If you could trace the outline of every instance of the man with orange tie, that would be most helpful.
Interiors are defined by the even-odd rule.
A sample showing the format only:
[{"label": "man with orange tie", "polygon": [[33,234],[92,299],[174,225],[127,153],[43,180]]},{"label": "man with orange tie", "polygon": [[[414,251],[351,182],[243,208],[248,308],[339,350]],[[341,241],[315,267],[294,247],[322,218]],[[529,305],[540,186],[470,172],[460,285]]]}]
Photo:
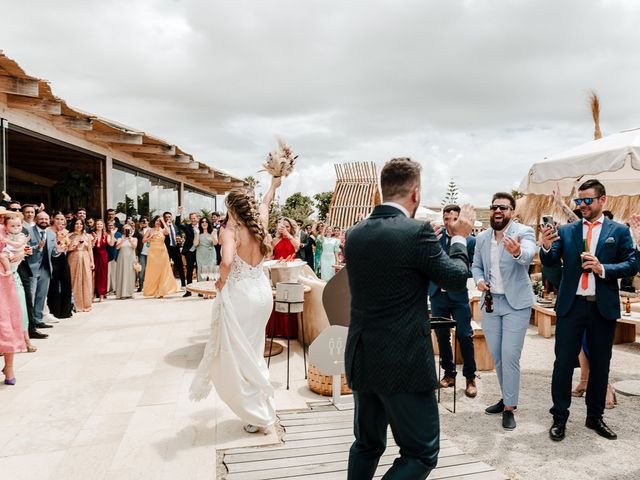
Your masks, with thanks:
[{"label": "man with orange tie", "polygon": [[543,247],[540,252],[541,263],[548,266],[558,266],[562,260],[563,272],[556,307],[557,318],[555,344],[555,359],[552,380],[552,394],[553,406],[550,411],[554,418],[549,433],[552,440],[559,441],[564,438],[571,400],[571,380],[585,330],[589,354],[590,368],[586,398],[587,411],[586,426],[604,438],[612,440],[617,438],[615,432],[604,423],[603,418],[612,346],[617,320],[620,316],[620,303],[618,279],[634,275],[638,271],[630,231],[626,226],[608,219],[602,213],[606,198],[605,186],[596,179],[585,181],[578,189],[578,197],[574,200],[584,219],[561,227],[556,234],[552,227],[543,228]]}]

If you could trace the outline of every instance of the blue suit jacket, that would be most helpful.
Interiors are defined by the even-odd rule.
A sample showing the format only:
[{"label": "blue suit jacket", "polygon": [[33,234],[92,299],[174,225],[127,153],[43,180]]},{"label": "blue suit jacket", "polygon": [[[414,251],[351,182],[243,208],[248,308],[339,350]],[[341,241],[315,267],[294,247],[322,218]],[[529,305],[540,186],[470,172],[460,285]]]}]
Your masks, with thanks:
[{"label": "blue suit jacket", "polygon": [[[40,241],[40,234],[37,226],[32,226],[29,232],[30,237],[29,244],[32,247],[33,251],[32,255],[28,256],[27,259],[29,266],[34,276],[39,276],[40,269],[42,264],[43,250],[38,250],[38,245]],[[47,250],[50,267],[51,265],[51,258],[56,257],[60,255],[56,248],[56,243],[57,241],[55,233],[46,228],[45,235],[47,242]]]},{"label": "blue suit jacket", "polygon": [[[468,290],[466,287],[462,290],[454,291],[447,290],[448,298],[454,302],[465,303],[469,303]],[[467,242],[467,250],[470,266],[473,262],[473,257],[475,249],[476,241],[475,237],[470,236],[466,238]],[[442,293],[439,286],[434,282],[430,282],[428,293],[432,302]],[[446,243],[448,236],[445,230],[440,240],[441,247],[446,253]],[[471,273],[469,270],[469,277],[471,277]]]},{"label": "blue suit jacket", "polygon": [[[605,273],[604,280],[595,274],[597,305],[602,316],[608,319],[616,319],[620,317],[620,304],[618,278],[634,276],[638,269],[636,257],[630,232],[626,226],[605,218],[602,227],[596,249],[595,255],[603,266]],[[580,254],[584,251],[583,228],[583,222],[581,220],[560,227],[559,232],[560,239],[555,242],[547,253],[541,248],[540,255],[541,261],[544,265],[553,266],[563,265],[563,274],[556,305],[556,312],[559,317],[567,314],[573,304],[582,273]]]},{"label": "blue suit jacket", "polygon": [[[537,250],[533,228],[512,221],[504,234],[519,239],[521,246],[521,256],[516,258],[506,252],[501,243],[499,247],[500,262],[499,266],[506,298],[513,309],[522,309],[530,307],[535,303],[535,295],[532,288],[528,271]],[[490,228],[478,234],[472,269],[473,279],[477,283],[482,280],[490,284],[491,257],[491,241],[494,230]]]}]

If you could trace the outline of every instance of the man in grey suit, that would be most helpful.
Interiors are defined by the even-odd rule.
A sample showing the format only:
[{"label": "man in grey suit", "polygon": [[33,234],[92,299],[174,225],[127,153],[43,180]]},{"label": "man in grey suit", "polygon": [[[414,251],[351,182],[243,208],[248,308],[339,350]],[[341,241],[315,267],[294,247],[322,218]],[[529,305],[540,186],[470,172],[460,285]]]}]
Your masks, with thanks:
[{"label": "man in grey suit", "polygon": [[56,244],[56,235],[48,228],[50,224],[49,215],[43,211],[36,215],[36,225],[31,228],[29,244],[32,248],[33,252],[28,258],[28,262],[32,273],[31,282],[31,290],[33,301],[33,315],[35,324],[35,328],[51,328],[51,326],[43,322],[43,313],[49,288],[51,276],[51,258],[61,255]]},{"label": "man in grey suit", "polygon": [[[345,353],[345,365],[348,382],[353,391],[355,404],[354,423],[355,440],[349,452],[348,478],[352,480],[372,479],[380,458],[386,447],[387,428],[390,424],[396,442],[400,448],[400,455],[385,475],[384,479],[425,479],[436,465],[439,451],[439,422],[435,391],[438,385],[428,316],[427,297],[429,282],[433,281],[447,290],[459,291],[465,288],[469,270],[465,237],[470,234],[475,216],[472,206],[464,206],[459,217],[451,226],[452,238],[449,257],[445,254],[429,223],[412,219],[420,201],[420,165],[406,157],[388,161],[381,173],[381,184],[384,203],[377,206],[369,217],[350,229],[347,235],[345,250],[351,296],[351,317]],[[386,250],[384,255],[379,254],[381,245]]]},{"label": "man in grey suit", "polygon": [[[490,208],[490,228],[477,236],[472,269],[473,277],[479,291],[484,292],[483,301],[486,311],[483,315],[482,326],[494,363],[503,398],[497,403],[484,410],[488,414],[502,414],[502,427],[510,431],[516,427],[514,412],[517,408],[520,382],[520,358],[531,313],[531,308],[535,301],[528,270],[536,252],[535,234],[532,228],[512,221],[516,203],[511,194],[504,192],[494,194]],[[486,296],[490,290],[493,301],[488,302]]]}]

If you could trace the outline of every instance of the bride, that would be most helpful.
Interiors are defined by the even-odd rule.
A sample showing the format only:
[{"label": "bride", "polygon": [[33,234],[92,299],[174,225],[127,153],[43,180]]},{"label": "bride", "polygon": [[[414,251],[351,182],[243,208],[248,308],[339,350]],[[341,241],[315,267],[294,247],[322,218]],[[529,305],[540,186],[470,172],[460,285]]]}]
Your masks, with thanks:
[{"label": "bride", "polygon": [[269,190],[258,209],[253,197],[240,188],[229,191],[226,201],[228,220],[219,237],[222,250],[219,279],[216,283],[218,294],[214,301],[211,334],[202,359],[191,387],[190,399],[198,401],[207,397],[214,386],[218,395],[246,425],[243,429],[252,434],[262,428],[265,432],[276,420],[273,388],[269,380],[269,373],[263,357],[265,341],[265,327],[271,313],[273,303],[271,285],[264,273],[262,263],[272,250],[267,231],[268,219],[268,208],[282,179],[274,177]]}]

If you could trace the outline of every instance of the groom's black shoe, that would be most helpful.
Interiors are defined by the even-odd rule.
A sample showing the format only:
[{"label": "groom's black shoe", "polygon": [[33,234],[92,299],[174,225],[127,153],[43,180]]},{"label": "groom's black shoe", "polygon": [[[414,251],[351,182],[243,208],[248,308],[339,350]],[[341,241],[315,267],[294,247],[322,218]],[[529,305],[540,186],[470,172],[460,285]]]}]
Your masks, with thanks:
[{"label": "groom's black shoe", "polygon": [[604,438],[611,440],[617,439],[617,434],[610,429],[603,421],[602,419],[597,419],[587,417],[585,425],[587,428],[595,430],[596,433]]},{"label": "groom's black shoe", "polygon": [[550,427],[549,433],[551,440],[558,442],[565,438],[566,424],[566,420],[562,420],[554,417],[553,423],[551,429]]},{"label": "groom's black shoe", "polygon": [[504,406],[503,399],[500,399],[497,403],[486,408],[485,411],[486,414],[499,414],[503,412],[504,410]]}]

